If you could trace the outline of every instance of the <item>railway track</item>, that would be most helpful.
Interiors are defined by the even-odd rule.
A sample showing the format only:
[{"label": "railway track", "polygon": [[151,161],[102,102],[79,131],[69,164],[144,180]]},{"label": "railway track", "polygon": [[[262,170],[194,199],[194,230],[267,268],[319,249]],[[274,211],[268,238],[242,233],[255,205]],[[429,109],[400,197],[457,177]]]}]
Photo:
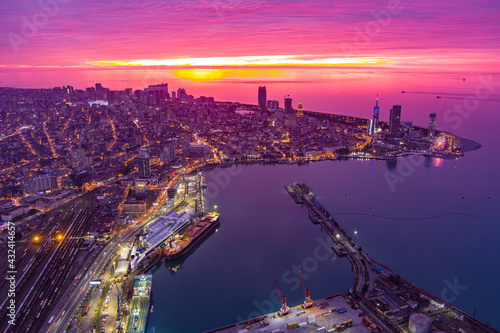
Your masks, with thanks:
[{"label": "railway track", "polygon": [[[24,267],[18,274],[16,288],[17,307],[16,312],[16,326],[9,325],[6,311],[2,310],[0,314],[0,332],[8,333],[27,332],[37,332],[58,299],[62,296],[61,293],[65,284],[69,282],[68,278],[73,268],[73,262],[83,241],[82,237],[86,235],[91,223],[91,218],[94,207],[94,200],[87,198],[60,209],[47,218],[46,223],[37,230],[37,235],[46,241],[35,250],[31,258],[19,258],[18,267],[25,261]],[[52,239],[57,231],[66,230],[61,239]],[[6,298],[3,304],[8,300]]]}]

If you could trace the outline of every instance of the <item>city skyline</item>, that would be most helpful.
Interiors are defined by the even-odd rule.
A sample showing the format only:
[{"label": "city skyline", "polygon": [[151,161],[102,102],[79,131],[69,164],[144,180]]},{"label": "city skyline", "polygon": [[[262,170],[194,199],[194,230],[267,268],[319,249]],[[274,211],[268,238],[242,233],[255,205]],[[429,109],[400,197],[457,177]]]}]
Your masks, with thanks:
[{"label": "city skyline", "polygon": [[321,0],[105,0],[19,0],[0,4],[0,254],[0,332],[143,332],[322,332],[499,333],[500,321],[497,310],[500,267],[498,260],[499,205],[497,128],[500,121],[500,2],[493,0],[362,0],[353,2]]}]

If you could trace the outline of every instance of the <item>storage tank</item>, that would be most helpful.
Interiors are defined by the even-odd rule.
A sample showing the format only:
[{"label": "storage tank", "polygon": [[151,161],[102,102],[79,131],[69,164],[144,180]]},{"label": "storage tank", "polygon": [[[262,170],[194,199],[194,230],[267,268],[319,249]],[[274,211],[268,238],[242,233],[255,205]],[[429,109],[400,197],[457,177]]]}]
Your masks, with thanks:
[{"label": "storage tank", "polygon": [[410,316],[409,323],[409,331],[412,333],[430,333],[430,330],[433,320],[424,314],[420,313],[415,313]]}]

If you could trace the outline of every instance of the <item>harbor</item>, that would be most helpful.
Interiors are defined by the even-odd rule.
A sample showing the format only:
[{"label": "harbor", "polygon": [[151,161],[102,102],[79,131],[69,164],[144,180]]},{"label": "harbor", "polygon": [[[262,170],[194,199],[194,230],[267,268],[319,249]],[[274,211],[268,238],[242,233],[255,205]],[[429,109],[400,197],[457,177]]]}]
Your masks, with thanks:
[{"label": "harbor", "polygon": [[207,333],[213,333],[246,332],[250,333],[273,332],[295,332],[299,333],[312,332],[337,332],[344,331],[354,333],[364,333],[368,331],[366,323],[369,323],[371,330],[381,330],[370,317],[366,316],[362,309],[356,308],[350,299],[339,294],[335,294],[325,298],[316,300],[312,307],[308,308],[303,304],[295,306],[290,308],[290,313],[284,316],[280,316],[275,314],[270,314],[217,329],[204,332]]},{"label": "harbor", "polygon": [[399,274],[395,274],[388,268],[370,258],[342,228],[339,224],[317,199],[311,189],[305,184],[295,183],[291,186],[285,186],[286,190],[297,204],[303,204],[309,210],[309,217],[313,223],[318,224],[327,232],[336,245],[332,247],[338,257],[347,257],[351,263],[354,273],[354,281],[349,293],[368,314],[372,314],[379,325],[374,331],[382,330],[396,332],[415,331],[416,326],[422,326],[425,331],[430,331],[431,326],[443,329],[450,327],[455,328],[462,332],[497,332],[494,329],[447,303],[438,297],[402,278]]},{"label": "harbor", "polygon": [[[328,248],[338,246],[321,226],[312,224],[308,217],[309,210],[306,205],[296,204],[286,190],[287,180],[303,179],[321,204],[364,251],[368,252],[370,257],[407,279],[414,277],[393,260],[383,260],[376,246],[379,242],[389,244],[384,237],[388,224],[398,238],[404,237],[403,231],[414,225],[426,228],[436,222],[410,224],[376,219],[336,214],[354,211],[353,207],[345,207],[347,202],[364,200],[362,186],[346,188],[347,184],[340,175],[357,168],[367,169],[363,164],[350,161],[345,163],[319,163],[308,166],[309,177],[300,177],[301,168],[294,166],[267,167],[263,166],[244,167],[242,174],[231,179],[231,183],[212,205],[217,204],[225,218],[222,227],[182,263],[180,269],[175,272],[171,270],[179,261],[160,266],[153,275],[159,281],[165,281],[162,286],[156,284],[154,288],[155,312],[150,318],[151,325],[148,330],[155,328],[157,332],[163,327],[171,327],[173,332],[197,331],[201,332],[273,313],[279,309],[276,299],[269,296],[269,291],[275,291],[272,278],[276,277],[291,309],[303,302],[302,289],[295,289],[295,283],[287,281],[299,275],[287,274],[294,264],[314,268],[307,258],[313,256],[317,237],[329,239]],[[318,259],[319,268],[306,279],[313,301],[338,292],[346,296],[355,279],[348,256],[340,258],[332,251],[328,260]],[[232,305],[224,314],[204,304],[198,316],[200,324],[186,324],[190,316],[184,313],[177,303],[174,307],[168,303],[170,298],[197,299],[212,299],[207,286],[220,290],[218,302]],[[254,189],[246,197],[249,204],[234,206],[236,194],[244,186],[259,180],[264,172],[273,174],[265,191]],[[272,254],[256,271],[252,264],[262,253]],[[334,181],[324,182],[315,174],[328,175],[334,169]],[[377,275],[380,283],[386,282],[384,273],[389,274],[385,267],[379,266],[383,273],[369,272]],[[271,245],[278,232],[284,240],[277,246]],[[376,214],[380,214],[390,206],[381,204],[377,209],[373,206]],[[208,172],[207,177],[209,188],[214,185],[212,174]],[[375,169],[384,171],[385,162],[378,162]],[[405,216],[403,211],[397,210],[388,216]],[[369,206],[360,206],[362,213],[370,213]],[[170,319],[160,315],[160,311],[168,311]],[[429,288],[438,297],[441,289]],[[382,294],[380,298],[389,304],[394,304]],[[259,202],[259,210],[252,210],[254,202]],[[467,279],[461,275],[458,282],[467,283]],[[276,308],[269,307],[267,300],[271,300]],[[417,277],[413,283],[424,286]],[[356,220],[367,220],[365,227]],[[405,310],[401,311],[393,318],[397,318]],[[334,183],[335,190],[328,192]],[[413,216],[423,216],[412,211]],[[200,273],[204,276],[203,281],[199,279]],[[161,298],[159,293],[170,296]],[[256,168],[263,171],[253,173]],[[229,280],[233,273],[238,275]],[[264,246],[265,251],[257,251]],[[465,292],[458,300],[466,296]],[[352,203],[354,207],[360,203]]]}]

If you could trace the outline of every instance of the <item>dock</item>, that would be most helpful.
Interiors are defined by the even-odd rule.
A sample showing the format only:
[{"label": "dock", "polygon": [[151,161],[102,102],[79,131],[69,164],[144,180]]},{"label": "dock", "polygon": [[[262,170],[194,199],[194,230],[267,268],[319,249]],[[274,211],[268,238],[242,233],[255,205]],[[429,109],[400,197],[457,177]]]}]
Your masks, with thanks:
[{"label": "dock", "polygon": [[252,319],[217,329],[205,332],[205,333],[254,332],[295,332],[299,333],[322,332],[330,332],[344,330],[345,332],[358,333],[364,333],[368,332],[367,328],[363,323],[363,311],[360,309],[352,309],[348,298],[338,294],[314,301],[314,307],[305,310],[302,305],[290,307],[290,314],[281,318],[275,313],[268,314],[258,318]]},{"label": "dock", "polygon": [[[309,217],[313,223],[318,224],[325,230],[336,244],[332,248],[338,257],[345,257],[351,262],[354,273],[354,279],[350,294],[355,297],[358,305],[374,318],[379,328],[370,331],[375,332],[380,331],[387,332],[406,332],[410,323],[409,316],[416,313],[429,317],[430,321],[439,329],[445,331],[451,326],[466,332],[490,333],[497,332],[496,330],[447,303],[434,295],[395,274],[388,268],[370,258],[341,227],[338,223],[316,198],[309,187],[304,184],[295,183],[294,185],[285,187],[295,202],[306,206],[309,211]],[[430,303],[425,312],[420,312],[420,308],[416,304],[415,298]],[[411,298],[406,296],[412,294]]]},{"label": "dock", "polygon": [[292,186],[287,185],[285,188],[295,202],[295,203],[299,204],[303,204],[304,202],[302,196],[304,191],[307,191],[308,193],[309,189],[305,185],[299,186]]}]

